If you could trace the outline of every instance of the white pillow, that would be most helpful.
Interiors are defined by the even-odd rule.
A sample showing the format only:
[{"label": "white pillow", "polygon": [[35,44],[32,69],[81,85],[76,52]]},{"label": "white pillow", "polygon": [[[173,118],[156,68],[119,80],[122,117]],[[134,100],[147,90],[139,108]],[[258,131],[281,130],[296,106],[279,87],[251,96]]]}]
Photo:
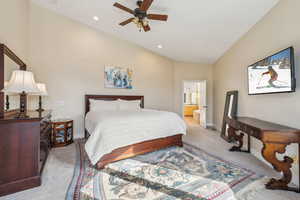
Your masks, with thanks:
[{"label": "white pillow", "polygon": [[134,100],[130,101],[119,99],[118,98],[119,108],[122,111],[126,110],[124,111],[140,111],[141,109],[141,101],[139,100]]},{"label": "white pillow", "polygon": [[90,111],[117,111],[119,110],[118,101],[114,100],[116,101],[111,101],[97,100],[92,99],[88,100],[90,101]]}]

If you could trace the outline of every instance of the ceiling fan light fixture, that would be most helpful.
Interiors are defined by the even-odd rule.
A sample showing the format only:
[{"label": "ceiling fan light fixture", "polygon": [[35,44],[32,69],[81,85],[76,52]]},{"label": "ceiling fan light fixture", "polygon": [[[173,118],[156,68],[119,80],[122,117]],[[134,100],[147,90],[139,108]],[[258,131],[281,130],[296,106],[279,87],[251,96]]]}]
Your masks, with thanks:
[{"label": "ceiling fan light fixture", "polygon": [[134,16],[118,24],[121,26],[124,26],[132,22],[138,27],[141,32],[142,30],[142,29],[146,32],[150,31],[151,29],[151,27],[149,25],[149,20],[167,21],[168,17],[168,15],[154,14],[150,14],[149,15],[148,10],[151,6],[154,0],[137,0],[137,5],[138,7],[134,9],[131,9],[119,3],[114,3],[113,6],[133,15]]},{"label": "ceiling fan light fixture", "polygon": [[99,18],[98,16],[94,16],[93,18],[96,22],[97,20],[98,22]]},{"label": "ceiling fan light fixture", "polygon": [[137,22],[137,26],[140,30],[141,29],[143,25],[141,25],[143,24],[139,22],[138,24]]},{"label": "ceiling fan light fixture", "polygon": [[143,22],[143,26],[148,26],[149,24],[149,22],[145,19],[143,19],[142,24]]},{"label": "ceiling fan light fixture", "polygon": [[133,23],[138,24],[139,22],[139,20],[136,16],[132,21]]}]

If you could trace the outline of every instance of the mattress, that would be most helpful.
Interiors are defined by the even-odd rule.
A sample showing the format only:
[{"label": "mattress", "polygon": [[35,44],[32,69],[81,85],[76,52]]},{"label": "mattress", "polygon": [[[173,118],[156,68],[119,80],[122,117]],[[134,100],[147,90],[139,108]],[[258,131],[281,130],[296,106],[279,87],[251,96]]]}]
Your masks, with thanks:
[{"label": "mattress", "polygon": [[179,134],[186,134],[186,124],[178,115],[172,112],[161,111],[146,109],[142,109],[139,111],[91,111],[87,113],[85,120],[85,128],[91,134],[85,145],[85,149],[89,157],[92,164],[95,165],[104,155],[109,153],[118,148],[150,140],[167,137]]}]

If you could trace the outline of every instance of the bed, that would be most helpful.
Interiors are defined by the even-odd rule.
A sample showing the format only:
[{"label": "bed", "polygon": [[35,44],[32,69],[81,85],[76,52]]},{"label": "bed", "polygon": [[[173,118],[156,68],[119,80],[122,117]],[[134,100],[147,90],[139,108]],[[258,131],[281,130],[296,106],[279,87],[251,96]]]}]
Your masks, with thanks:
[{"label": "bed", "polygon": [[[151,110],[144,109],[144,96],[130,96],[108,95],[85,95],[85,138],[87,139],[85,149],[93,165],[100,169],[104,168],[107,164],[139,155],[151,152],[168,147],[175,146],[182,146],[182,135],[186,134],[186,127],[184,121],[177,115],[175,113]],[[90,101],[96,100],[109,101],[114,101],[120,99],[130,101],[140,100],[141,112],[96,112],[90,111]],[[125,123],[128,123],[130,127],[122,132],[122,126],[128,125]],[[155,131],[157,130],[153,127],[163,129]],[[143,131],[144,136],[139,137]],[[170,133],[168,133],[168,127],[170,127]],[[146,130],[141,130],[145,126]],[[162,125],[161,123],[165,123],[167,125]],[[137,132],[139,127],[141,131]],[[153,134],[146,134],[144,133],[155,133]],[[129,137],[131,141],[127,141]],[[136,128],[134,130],[129,128]],[[119,125],[121,129],[118,129]]]}]

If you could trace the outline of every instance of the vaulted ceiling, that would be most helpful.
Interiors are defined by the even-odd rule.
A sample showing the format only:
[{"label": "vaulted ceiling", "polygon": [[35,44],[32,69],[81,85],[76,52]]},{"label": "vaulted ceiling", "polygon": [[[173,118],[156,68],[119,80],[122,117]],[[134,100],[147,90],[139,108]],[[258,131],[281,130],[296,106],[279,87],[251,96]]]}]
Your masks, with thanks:
[{"label": "vaulted ceiling", "polygon": [[[277,4],[279,0],[155,0],[148,12],[169,15],[168,22],[150,21],[151,31],[146,33],[138,31],[137,27],[132,23],[124,27],[117,25],[132,16],[127,13],[112,6],[116,1],[132,9],[136,8],[136,0],[30,0],[63,15],[71,18],[82,23],[93,27],[98,30],[111,34],[123,39],[134,43],[159,54],[170,58],[177,61],[200,63],[213,63],[221,56],[254,25],[273,7]],[[93,20],[94,16],[100,17],[98,21]],[[160,44],[164,48],[157,48]]]}]

